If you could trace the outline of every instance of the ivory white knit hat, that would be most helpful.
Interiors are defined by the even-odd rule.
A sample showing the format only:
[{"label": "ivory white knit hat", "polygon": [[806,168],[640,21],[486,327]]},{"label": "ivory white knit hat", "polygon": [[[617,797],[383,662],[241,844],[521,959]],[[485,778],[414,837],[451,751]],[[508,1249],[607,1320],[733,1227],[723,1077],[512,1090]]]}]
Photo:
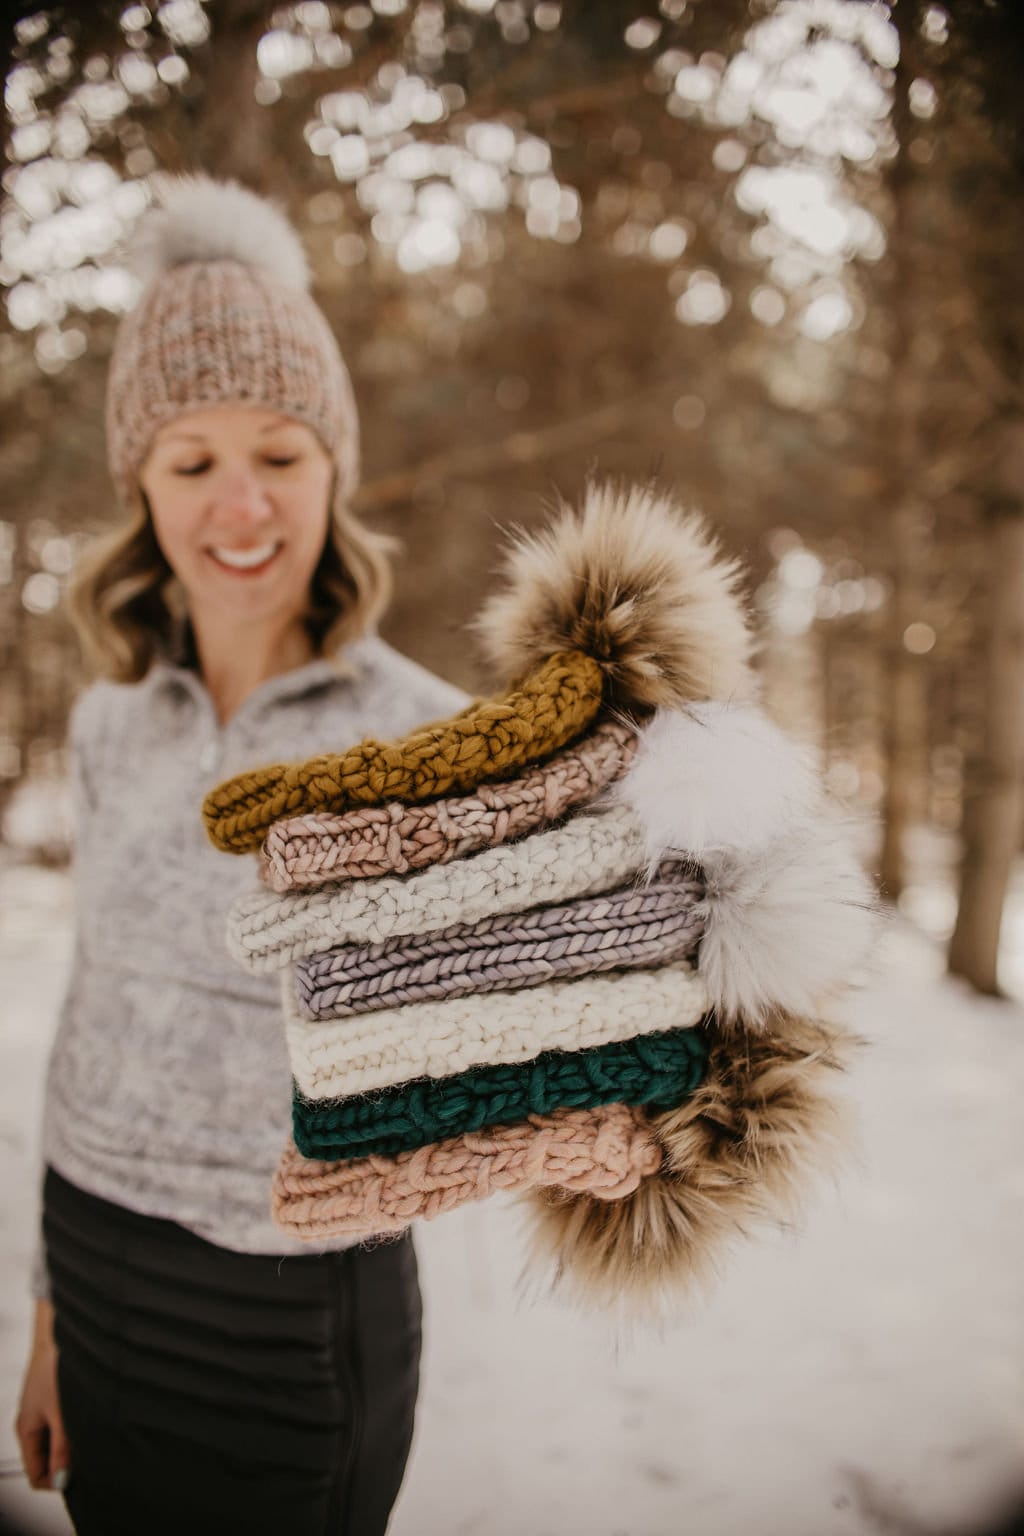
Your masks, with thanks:
[{"label": "ivory white knit hat", "polygon": [[141,217],[127,245],[126,260],[144,286],[139,302],[121,321],[109,369],[106,406],[108,460],[117,495],[126,511],[130,507],[138,472],[155,432],[175,417],[213,402],[265,405],[302,421],[316,432],[336,464],[340,495],[350,496],[359,479],[359,423],[350,377],[326,318],[310,294],[310,269],[298,234],[278,205],[237,183],[198,174],[153,177],[154,204]]}]

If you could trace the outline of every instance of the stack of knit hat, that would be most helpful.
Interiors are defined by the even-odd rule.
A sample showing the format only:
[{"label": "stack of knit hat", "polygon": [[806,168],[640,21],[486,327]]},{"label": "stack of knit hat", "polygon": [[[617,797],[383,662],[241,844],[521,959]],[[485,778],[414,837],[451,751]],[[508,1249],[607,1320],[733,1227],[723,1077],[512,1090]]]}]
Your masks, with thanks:
[{"label": "stack of knit hat", "polygon": [[294,1091],[293,1135],[274,1179],[273,1211],[280,1226],[310,1240],[390,1233],[498,1189],[523,1191],[535,1214],[537,1246],[593,1298],[656,1297],[714,1261],[722,1237],[796,1190],[801,1167],[822,1155],[836,1124],[829,1080],[840,1060],[841,1033],[817,1017],[822,1003],[845,981],[870,940],[871,893],[805,758],[757,708],[736,566],[720,558],[701,521],[649,488],[589,484],[579,511],[564,505],[544,531],[514,541],[500,590],[476,622],[490,660],[511,682],[505,692],[407,736],[244,773],[209,793],[203,810],[210,838],[228,852],[259,851],[263,890],[236,903],[229,917],[228,948],[252,972],[279,970]]}]

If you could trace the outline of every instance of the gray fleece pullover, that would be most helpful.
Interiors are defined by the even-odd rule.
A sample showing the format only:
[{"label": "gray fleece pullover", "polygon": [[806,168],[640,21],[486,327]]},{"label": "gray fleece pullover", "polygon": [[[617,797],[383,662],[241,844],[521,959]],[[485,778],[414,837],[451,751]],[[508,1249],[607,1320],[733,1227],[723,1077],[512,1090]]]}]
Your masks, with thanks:
[{"label": "gray fleece pullover", "polygon": [[[209,841],[200,815],[209,788],[243,769],[345,748],[367,735],[387,739],[464,707],[467,696],[371,635],[344,650],[345,677],[329,659],[314,660],[257,687],[223,727],[199,674],[166,661],[157,661],[139,684],[94,683],[75,701],[69,729],[76,830],[74,862],[76,930],[72,968],[49,1061],[42,1141],[43,1160],[80,1188],[144,1214],[170,1219],[221,1246],[243,1252],[284,1254],[310,1250],[276,1230],[270,1219],[270,1183],[290,1127],[291,1084],[276,976],[250,977],[227,955],[224,936],[227,911],[237,895],[259,888],[256,857],[220,853]],[[40,1242],[32,1282],[36,1296],[48,1295],[45,1255]]]}]

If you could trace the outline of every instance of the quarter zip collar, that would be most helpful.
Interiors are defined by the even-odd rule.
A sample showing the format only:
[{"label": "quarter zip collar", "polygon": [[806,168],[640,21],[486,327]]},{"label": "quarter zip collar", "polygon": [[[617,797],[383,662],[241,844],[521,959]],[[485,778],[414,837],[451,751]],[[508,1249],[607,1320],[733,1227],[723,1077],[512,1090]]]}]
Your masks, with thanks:
[{"label": "quarter zip collar", "polygon": [[[301,697],[336,684],[350,684],[359,671],[353,653],[358,646],[347,647],[342,658],[337,662],[325,657],[320,657],[269,678],[252,690],[221,729],[228,729],[242,716],[261,711],[273,704]],[[208,690],[197,670],[160,657],[152,663],[144,681],[153,691],[176,687],[184,690],[211,712],[214,706]]]}]

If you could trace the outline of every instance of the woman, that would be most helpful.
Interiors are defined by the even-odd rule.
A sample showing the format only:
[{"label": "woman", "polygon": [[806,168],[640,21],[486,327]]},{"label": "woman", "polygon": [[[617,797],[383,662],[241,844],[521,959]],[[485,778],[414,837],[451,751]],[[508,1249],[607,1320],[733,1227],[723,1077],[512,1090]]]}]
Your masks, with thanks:
[{"label": "woman", "polygon": [[74,705],[69,738],[77,809],[75,957],[47,1076],[42,1237],[36,1275],[37,1321],[16,1426],[32,1486],[61,1488],[79,1533],[258,1531],[368,1535],[384,1531],[408,1456],[418,1375],[420,1303],[411,1241],[314,1253],[274,1229],[269,1216],[270,1181],[290,1126],[290,1085],[276,979],[244,977],[223,948],[224,917],[234,897],[256,882],[251,859],[230,859],[210,846],[199,813],[205,791],[254,762],[301,758],[370,734],[387,737],[462,706],[464,695],[392,650],[374,632],[389,593],[388,542],[360,527],[347,508],[358,477],[358,426],[349,378],[330,329],[311,297],[302,244],[279,210],[240,186],[198,176],[162,180],[132,253],[145,289],[118,332],[108,383],[107,436],[111,471],[128,524],[101,542],[77,573],[71,606],[87,651],[104,674]]}]

